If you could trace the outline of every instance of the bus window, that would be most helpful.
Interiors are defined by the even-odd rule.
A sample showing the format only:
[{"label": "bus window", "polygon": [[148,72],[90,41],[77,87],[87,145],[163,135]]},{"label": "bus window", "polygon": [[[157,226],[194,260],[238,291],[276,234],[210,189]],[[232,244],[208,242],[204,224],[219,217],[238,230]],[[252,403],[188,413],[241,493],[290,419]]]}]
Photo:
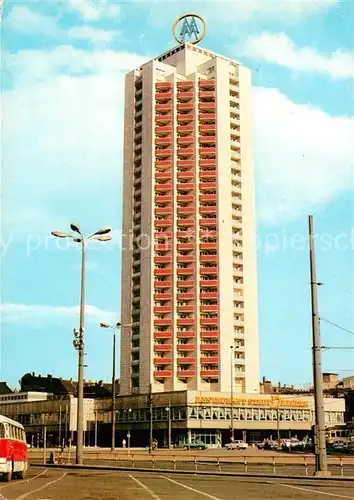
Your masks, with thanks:
[{"label": "bus window", "polygon": [[5,432],[5,428],[4,424],[1,423],[0,426],[0,439],[4,439],[6,436]]}]

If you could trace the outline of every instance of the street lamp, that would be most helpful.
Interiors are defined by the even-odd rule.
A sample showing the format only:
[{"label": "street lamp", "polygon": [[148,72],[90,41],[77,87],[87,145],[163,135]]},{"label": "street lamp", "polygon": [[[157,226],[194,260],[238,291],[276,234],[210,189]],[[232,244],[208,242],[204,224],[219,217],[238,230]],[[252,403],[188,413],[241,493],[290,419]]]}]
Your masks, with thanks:
[{"label": "street lamp", "polygon": [[171,406],[169,402],[168,408],[167,406],[165,409],[168,414],[168,448],[171,449]]},{"label": "street lamp", "polygon": [[116,416],[115,412],[116,392],[115,382],[116,380],[115,374],[116,362],[116,331],[122,327],[121,323],[117,322],[114,326],[104,322],[100,322],[100,327],[104,328],[111,329],[113,333],[112,358],[112,406],[111,415],[112,427],[111,448],[112,452],[115,450],[115,446]]},{"label": "street lamp", "polygon": [[77,432],[76,455],[76,464],[82,465],[83,461],[83,422],[84,418],[83,409],[83,391],[84,369],[84,326],[85,292],[85,265],[86,245],[89,240],[109,241],[111,238],[111,227],[105,227],[86,237],[83,236],[78,225],[73,223],[70,226],[71,230],[79,235],[78,236],[57,231],[52,231],[51,234],[56,237],[61,238],[70,238],[76,243],[81,243],[81,287],[80,310],[80,323],[78,337],[74,345],[78,352],[78,378],[77,411]]},{"label": "street lamp", "polygon": [[231,427],[231,442],[235,441],[234,440],[234,421],[233,400],[233,396],[234,376],[234,369],[233,371],[234,363],[234,346],[230,344],[230,361],[231,367],[230,365],[231,377]]}]

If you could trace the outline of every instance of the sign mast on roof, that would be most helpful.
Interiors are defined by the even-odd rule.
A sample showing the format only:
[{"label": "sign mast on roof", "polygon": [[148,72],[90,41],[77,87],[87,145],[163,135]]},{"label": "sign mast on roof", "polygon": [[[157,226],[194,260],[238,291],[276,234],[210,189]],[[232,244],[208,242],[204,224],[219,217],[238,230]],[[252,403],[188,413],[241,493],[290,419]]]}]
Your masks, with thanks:
[{"label": "sign mast on roof", "polygon": [[193,13],[189,13],[181,16],[174,22],[172,31],[175,39],[178,43],[182,44],[186,42],[190,43],[195,44],[199,43],[204,37],[206,32],[206,24],[203,18],[198,14]]}]

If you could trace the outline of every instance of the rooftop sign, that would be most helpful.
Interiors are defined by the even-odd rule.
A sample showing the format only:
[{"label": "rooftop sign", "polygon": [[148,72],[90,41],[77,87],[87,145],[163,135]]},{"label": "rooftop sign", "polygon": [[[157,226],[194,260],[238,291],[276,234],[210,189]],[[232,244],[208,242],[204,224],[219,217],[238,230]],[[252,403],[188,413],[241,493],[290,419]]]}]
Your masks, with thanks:
[{"label": "rooftop sign", "polygon": [[181,44],[188,42],[193,44],[197,44],[202,40],[205,35],[206,31],[206,24],[204,20],[200,15],[196,14],[188,13],[190,14],[185,14],[176,19],[173,26],[173,35],[177,42]]},{"label": "rooftop sign", "polygon": [[[264,406],[269,408],[290,407],[295,407],[300,408],[308,407],[308,401],[295,399],[283,399],[277,396],[273,396],[270,398],[240,398],[236,397],[232,399],[233,405],[248,406]],[[195,404],[226,405],[231,405],[231,398],[229,397],[198,396],[195,399]]]}]

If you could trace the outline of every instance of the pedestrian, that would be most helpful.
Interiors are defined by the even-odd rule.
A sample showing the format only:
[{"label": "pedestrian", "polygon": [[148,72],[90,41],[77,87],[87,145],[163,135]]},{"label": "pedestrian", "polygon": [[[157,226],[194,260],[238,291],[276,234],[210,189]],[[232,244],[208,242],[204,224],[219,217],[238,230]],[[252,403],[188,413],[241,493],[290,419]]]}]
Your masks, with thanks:
[{"label": "pedestrian", "polygon": [[122,447],[125,448],[126,446],[126,441],[124,438],[122,441]]}]

